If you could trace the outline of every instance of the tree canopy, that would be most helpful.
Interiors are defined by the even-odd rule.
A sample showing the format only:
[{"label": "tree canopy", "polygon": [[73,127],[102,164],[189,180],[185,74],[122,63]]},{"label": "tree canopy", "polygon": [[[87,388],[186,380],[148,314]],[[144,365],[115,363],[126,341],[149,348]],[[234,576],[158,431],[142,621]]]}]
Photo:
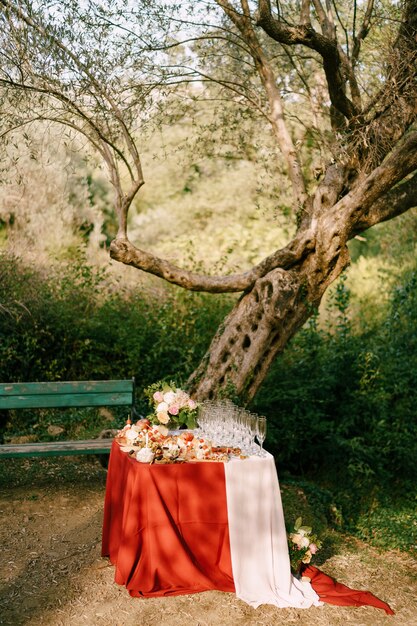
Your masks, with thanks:
[{"label": "tree canopy", "polygon": [[[327,288],[349,263],[348,241],[370,227],[417,206],[417,134],[416,123],[417,0],[401,2],[371,1],[302,0],[271,4],[268,0],[164,3],[142,1],[133,5],[126,0],[68,2],[58,8],[54,2],[0,0],[2,30],[0,76],[2,120],[1,136],[6,140],[15,129],[36,122],[62,125],[85,138],[104,159],[114,191],[119,232],[109,248],[112,258],[194,291],[243,293],[217,332],[205,358],[189,382],[198,397],[211,397],[230,387],[245,401],[254,396],[275,356],[315,310]],[[186,115],[192,117],[201,101],[212,102],[212,115],[201,138],[202,149],[213,150],[220,158],[243,151],[286,172],[288,185],[276,191],[278,204],[282,193],[295,223],[292,237],[285,247],[269,251],[263,260],[248,270],[222,276],[199,274],[143,249],[128,235],[128,212],[145,181],[139,150],[156,125]],[[265,145],[258,128],[268,129],[276,148]],[[219,132],[217,145],[210,139]]]}]

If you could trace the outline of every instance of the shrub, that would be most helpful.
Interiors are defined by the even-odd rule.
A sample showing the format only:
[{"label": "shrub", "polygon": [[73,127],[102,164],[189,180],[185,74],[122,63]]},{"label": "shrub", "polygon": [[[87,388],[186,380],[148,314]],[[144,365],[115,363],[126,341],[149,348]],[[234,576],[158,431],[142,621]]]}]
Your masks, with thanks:
[{"label": "shrub", "polygon": [[[365,536],[368,521],[386,528],[388,515],[381,512],[367,517],[367,510],[377,511],[386,505],[388,491],[391,504],[403,512],[398,519],[398,529],[407,517],[416,477],[417,439],[416,411],[417,399],[417,269],[407,273],[392,292],[389,304],[377,323],[363,315],[358,323],[352,324],[349,318],[349,292],[343,279],[338,284],[328,305],[328,325],[323,325],[315,315],[275,362],[253,405],[258,412],[269,416],[268,447],[275,455],[283,479],[313,480],[317,488],[313,495],[326,494],[326,508],[337,513],[337,522]],[[173,379],[181,385],[198,364],[208,347],[214,333],[232,304],[232,298],[192,293],[168,286],[155,293],[140,291],[130,292],[114,288],[105,273],[89,266],[80,252],[71,266],[45,274],[26,267],[17,259],[3,254],[1,259],[0,294],[0,380],[5,381],[67,380],[122,378],[135,376],[139,390],[160,379]],[[48,423],[64,423],[67,432],[91,433],[98,415],[85,412],[74,419],[63,415],[16,412],[9,426],[15,433],[34,432],[46,435]],[[116,410],[114,423],[102,426],[113,426],[125,416]],[[148,409],[139,393],[139,410],[144,412]],[[10,414],[2,415],[3,429]]]},{"label": "shrub", "polygon": [[[73,264],[52,269],[48,275],[27,267],[18,259],[3,253],[1,260],[0,303],[0,379],[4,382],[125,378],[135,376],[139,391],[158,379],[170,377],[179,382],[186,380],[204,354],[217,327],[230,305],[230,298],[191,293],[168,286],[156,296],[141,291],[131,292],[112,286],[105,273],[87,264],[80,249]],[[24,414],[19,418],[14,427],[20,431],[24,426],[24,421],[35,419]]]}]

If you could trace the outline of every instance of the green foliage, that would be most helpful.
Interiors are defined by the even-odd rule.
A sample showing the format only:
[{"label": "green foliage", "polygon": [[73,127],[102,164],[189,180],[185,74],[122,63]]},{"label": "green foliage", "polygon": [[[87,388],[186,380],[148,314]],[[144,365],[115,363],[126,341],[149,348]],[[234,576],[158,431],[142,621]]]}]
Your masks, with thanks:
[{"label": "green foliage", "polygon": [[[61,267],[49,275],[44,275],[24,266],[20,260],[4,254],[1,258],[0,307],[0,381],[84,380],[135,377],[139,390],[159,379],[173,378],[180,384],[186,380],[206,351],[211,337],[230,306],[229,298],[213,297],[176,290],[169,287],[160,293],[126,292],[112,285],[106,273],[95,269],[86,263],[81,252],[71,266]],[[41,418],[25,415],[18,419],[14,429],[20,433],[25,424],[33,426]],[[139,411],[147,412],[146,399],[139,397]]]},{"label": "green foliage", "polygon": [[416,453],[415,403],[417,398],[415,331],[417,321],[416,272],[411,272],[402,287],[395,290],[383,326],[374,327],[371,323],[364,325],[359,333],[353,333],[347,312],[350,297],[343,280],[337,286],[329,306],[333,311],[333,320],[330,327],[322,329],[314,317],[275,363],[255,403],[259,411],[270,415],[272,425],[270,441],[276,448],[277,457],[280,464],[299,474],[320,470],[335,472],[339,469],[343,479],[373,484],[375,478],[408,482],[415,471],[412,460]]},{"label": "green foliage", "polygon": [[[299,517],[311,527],[320,538],[322,547],[314,558],[314,562],[319,565],[338,552],[343,539],[340,526],[334,523],[332,494],[314,483],[288,477],[281,481],[280,487],[287,528],[287,532],[291,532],[291,523]],[[339,532],[334,530],[334,525]]]},{"label": "green foliage", "polygon": [[410,498],[409,502],[405,501],[400,501],[390,498],[384,497],[381,502],[377,502],[374,506],[367,510],[362,511],[356,522],[355,530],[356,534],[359,538],[376,546],[381,548],[390,549],[411,550],[416,551],[417,541],[416,506],[416,499]]},{"label": "green foliage", "polygon": [[[276,362],[254,404],[255,411],[268,415],[270,425],[267,445],[274,453],[283,476],[287,473],[312,479],[331,493],[327,513],[330,521],[375,540],[375,544],[400,547],[413,545],[412,533],[405,531],[405,519],[416,507],[412,496],[415,492],[417,447],[417,424],[415,407],[417,402],[417,269],[403,275],[401,285],[393,289],[382,325],[362,320],[360,330],[354,333],[349,317],[349,295],[344,279],[337,286],[329,303],[329,325],[323,328],[314,317]],[[396,506],[400,512],[388,522]]]},{"label": "green foliage", "polygon": [[[409,518],[415,507],[414,493],[417,432],[415,409],[417,401],[417,268],[399,278],[385,310],[379,309],[378,324],[364,314],[359,321],[351,322],[350,292],[343,277],[328,300],[325,325],[316,313],[273,366],[252,408],[269,416],[268,448],[275,456],[284,489],[296,516],[300,515],[319,532],[328,525],[349,530],[379,546],[405,548],[415,544]],[[181,387],[201,360],[215,331],[232,304],[231,298],[196,294],[169,287],[156,291],[127,291],[115,286],[106,272],[98,271],[86,263],[81,249],[77,251],[72,266],[51,270],[50,275],[25,266],[19,259],[3,254],[1,259],[0,302],[0,377],[1,381],[74,380],[136,377],[139,390],[159,380],[174,380]],[[90,437],[104,428],[119,427],[125,420],[124,410],[112,410],[109,417],[87,409],[80,411],[38,411],[2,412],[2,427],[10,435],[30,435],[49,440],[48,425],[59,425],[65,429],[61,437]],[[148,413],[146,398],[139,393],[139,413]],[[309,506],[300,506],[307,497]]]}]

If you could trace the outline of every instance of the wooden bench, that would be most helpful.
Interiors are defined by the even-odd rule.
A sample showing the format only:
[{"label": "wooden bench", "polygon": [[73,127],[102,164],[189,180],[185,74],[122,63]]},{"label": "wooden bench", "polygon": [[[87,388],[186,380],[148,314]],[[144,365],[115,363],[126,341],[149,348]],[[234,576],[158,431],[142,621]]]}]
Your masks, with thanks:
[{"label": "wooden bench", "polygon": [[[17,409],[67,408],[118,406],[128,406],[130,410],[130,419],[136,417],[135,404],[135,379],[126,380],[47,382],[17,383],[0,383],[0,410]],[[38,457],[68,455],[93,454],[109,454],[113,438],[101,438],[89,440],[63,441],[0,445],[0,458],[25,457]]]}]

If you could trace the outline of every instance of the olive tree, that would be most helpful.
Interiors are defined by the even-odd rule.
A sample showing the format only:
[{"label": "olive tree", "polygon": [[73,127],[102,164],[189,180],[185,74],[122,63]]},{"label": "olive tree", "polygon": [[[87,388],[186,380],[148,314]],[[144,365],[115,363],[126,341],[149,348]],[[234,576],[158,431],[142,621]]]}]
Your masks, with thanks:
[{"label": "olive tree", "polygon": [[[86,138],[105,161],[114,190],[119,229],[109,251],[112,258],[189,290],[241,294],[213,338],[205,356],[189,381],[190,388],[200,400],[231,389],[245,402],[253,398],[274,359],[317,308],[327,288],[349,264],[348,241],[379,222],[389,220],[417,205],[417,143],[416,114],[417,34],[417,0],[405,0],[400,4],[386,0],[303,0],[281,3],[218,0],[214,3],[172,3],[119,0],[86,3],[70,2],[58,10],[53,2],[0,0],[3,30],[1,79],[4,138],[15,128],[37,120],[65,125]],[[267,124],[288,178],[295,228],[287,246],[271,251],[260,263],[242,272],[223,276],[196,273],[138,247],[128,236],[128,211],[145,181],[138,148],[145,128],[168,113],[168,104],[187,93],[190,100],[215,96],[238,107],[247,106]],[[303,142],[294,131],[302,116],[321,150],[322,164],[313,175]]]}]

